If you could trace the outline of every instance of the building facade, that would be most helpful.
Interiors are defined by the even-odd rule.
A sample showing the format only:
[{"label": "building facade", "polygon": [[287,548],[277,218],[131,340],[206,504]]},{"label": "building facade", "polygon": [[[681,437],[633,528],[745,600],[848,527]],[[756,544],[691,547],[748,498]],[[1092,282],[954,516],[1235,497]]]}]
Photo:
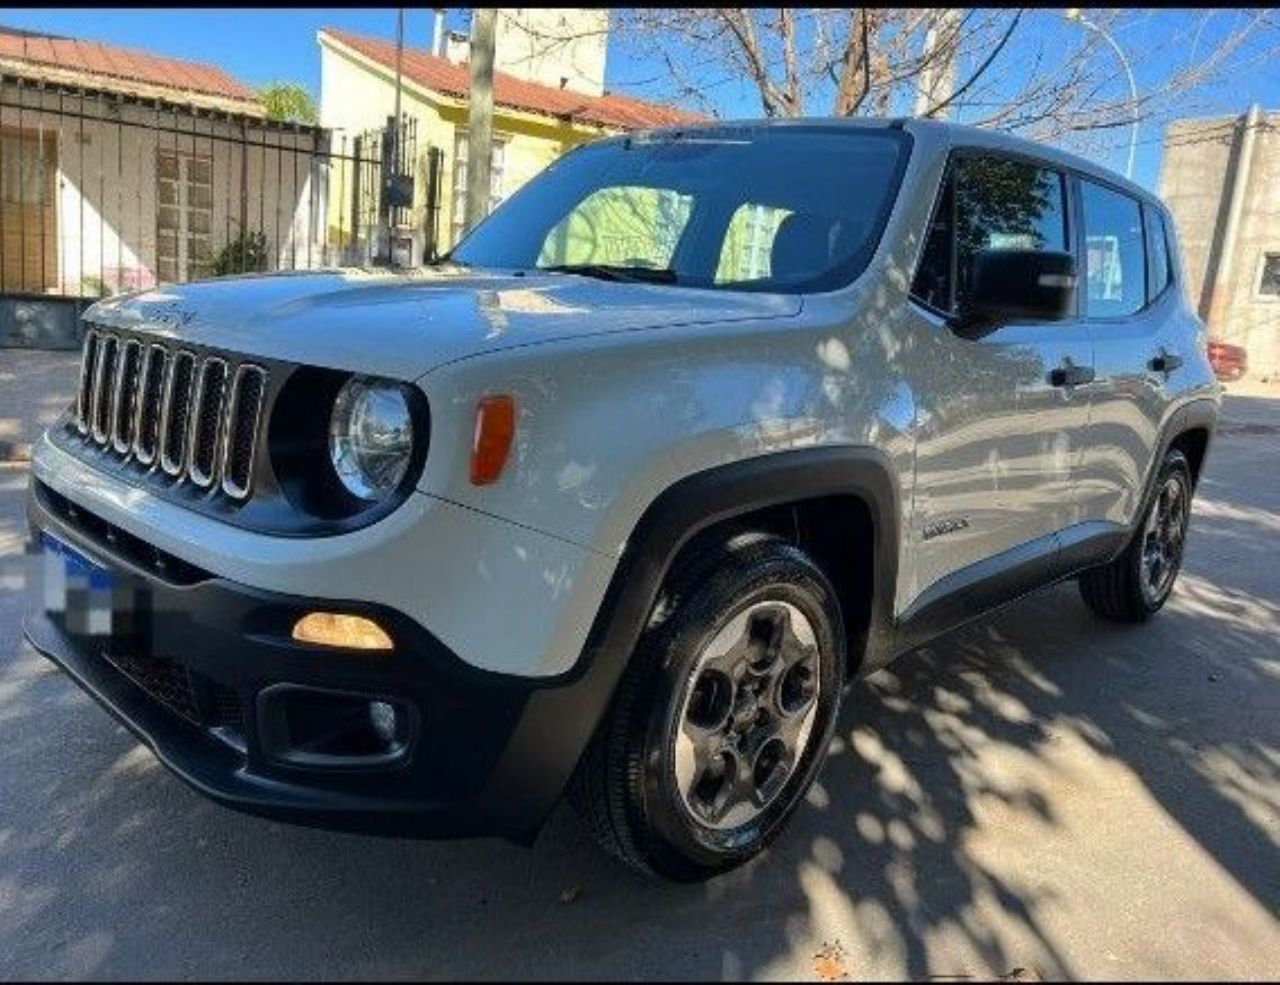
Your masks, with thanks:
[{"label": "building facade", "polygon": [[1207,324],[1211,338],[1242,346],[1247,350],[1250,376],[1280,379],[1280,112],[1266,112],[1256,107],[1242,116],[1176,120],[1166,131],[1159,189],[1175,220],[1183,252],[1189,295]]},{"label": "building facade", "polygon": [[[694,113],[603,92],[605,22],[596,11],[583,11],[583,23],[543,22],[534,15],[567,13],[563,11],[528,11],[528,28],[500,26],[495,42],[495,61],[491,204],[501,201],[568,149],[606,135],[698,119]],[[448,250],[464,232],[469,68],[463,59],[467,48],[444,38],[438,53],[406,43],[401,60],[401,114],[414,127],[416,148],[413,157],[414,199],[404,223],[414,242],[412,263]],[[396,45],[392,42],[325,28],[317,34],[321,52],[321,125],[332,133],[336,148],[350,147],[357,134],[386,124],[395,112]],[[559,31],[566,45],[530,56],[530,42],[550,31]],[[559,50],[570,60],[557,68],[551,58]],[[565,84],[547,85],[537,80],[554,78]],[[346,194],[333,187],[331,195]]]},{"label": "building facade", "polygon": [[[31,300],[86,299],[244,270],[296,269],[323,265],[335,257],[325,252],[327,140],[321,129],[267,121],[258,95],[216,67],[85,41],[0,29],[0,300],[23,299],[22,311],[32,310]],[[39,344],[39,339],[25,339],[7,317],[0,317],[0,344]]]}]

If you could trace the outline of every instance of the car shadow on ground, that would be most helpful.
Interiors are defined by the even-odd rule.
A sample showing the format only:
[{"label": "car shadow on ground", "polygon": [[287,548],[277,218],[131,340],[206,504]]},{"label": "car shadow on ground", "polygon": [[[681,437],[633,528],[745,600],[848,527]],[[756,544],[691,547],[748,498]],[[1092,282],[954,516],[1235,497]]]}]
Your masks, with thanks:
[{"label": "car shadow on ground", "polygon": [[[862,977],[995,976],[1021,969],[1050,979],[1081,974],[1043,914],[1065,902],[1037,873],[1036,852],[1090,836],[1090,824],[1126,824],[1106,778],[1138,779],[1163,815],[1159,826],[1136,827],[1132,837],[1187,837],[1267,913],[1280,911],[1274,863],[1280,843],[1280,726],[1275,711],[1280,609],[1254,573],[1277,542],[1280,507],[1272,491],[1228,502],[1210,475],[1197,501],[1187,570],[1166,612],[1146,627],[1109,627],[1091,619],[1070,584],[1033,596],[911,655],[851,690],[821,782],[774,848],[744,869],[703,886],[671,886],[633,876],[592,847],[567,811],[558,811],[532,851],[495,841],[417,843],[296,829],[230,813],[189,792],[27,647],[0,672],[0,975],[207,977],[571,976],[729,978],[850,973]],[[1125,877],[1124,839],[1115,853],[1092,856],[1101,869],[1080,874],[1081,882]],[[1234,575],[1210,580],[1200,573],[1214,552],[1237,559]],[[1121,919],[1122,904],[1109,899],[1101,919]],[[1146,974],[1178,973],[1155,964]]]}]

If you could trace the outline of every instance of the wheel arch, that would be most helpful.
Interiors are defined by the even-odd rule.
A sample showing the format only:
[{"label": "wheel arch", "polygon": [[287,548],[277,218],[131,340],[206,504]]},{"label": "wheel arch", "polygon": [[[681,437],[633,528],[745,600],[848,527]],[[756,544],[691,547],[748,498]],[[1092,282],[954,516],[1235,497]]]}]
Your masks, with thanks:
[{"label": "wheel arch", "polygon": [[[822,537],[813,525],[838,513],[841,502],[865,511],[871,550],[870,583],[858,664],[889,649],[898,560],[899,498],[891,462],[885,452],[869,446],[831,446],[788,451],[727,464],[682,478],[657,496],[636,523],[595,618],[579,662],[566,682],[533,691],[507,748],[481,799],[481,810],[506,819],[509,831],[527,825],[534,834],[554,805],[606,710],[651,612],[668,571],[695,538],[714,529],[765,518],[772,527],[790,515],[800,526],[802,537],[830,562],[841,555],[835,538]],[[855,571],[832,579],[846,594],[841,606],[861,604],[851,596],[859,586]]]}]

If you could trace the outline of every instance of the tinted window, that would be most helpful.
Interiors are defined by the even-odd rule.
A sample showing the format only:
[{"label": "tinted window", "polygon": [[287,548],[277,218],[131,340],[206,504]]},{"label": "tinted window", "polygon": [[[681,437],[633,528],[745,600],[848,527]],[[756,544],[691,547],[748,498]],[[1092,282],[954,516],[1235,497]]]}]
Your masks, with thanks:
[{"label": "tinted window", "polygon": [[912,292],[930,306],[949,313],[958,310],[966,301],[973,260],[979,250],[1027,250],[1066,251],[1067,241],[1062,174],[1017,160],[964,156],[957,158],[940,194]]},{"label": "tinted window", "polygon": [[1081,183],[1087,260],[1086,313],[1095,317],[1115,317],[1135,313],[1145,305],[1146,265],[1141,210],[1137,200],[1082,179]]},{"label": "tinted window", "polygon": [[870,260],[895,194],[911,138],[897,130],[833,130],[797,126],[783,129],[731,128],[605,141],[582,147],[560,158],[493,212],[450,255],[465,265],[518,269],[589,264],[631,267],[630,277],[658,267],[662,283],[768,291],[828,291],[852,280]]},{"label": "tinted window", "polygon": [[1161,295],[1172,279],[1171,265],[1164,223],[1159,211],[1147,205],[1143,205],[1143,211],[1146,222],[1146,237],[1149,266],[1148,281],[1150,286],[1148,298],[1152,300]]}]

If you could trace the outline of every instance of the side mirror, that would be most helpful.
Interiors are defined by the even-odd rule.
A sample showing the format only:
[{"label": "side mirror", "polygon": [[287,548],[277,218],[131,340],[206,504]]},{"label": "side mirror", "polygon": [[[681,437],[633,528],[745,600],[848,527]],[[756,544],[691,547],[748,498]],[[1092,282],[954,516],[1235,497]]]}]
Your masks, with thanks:
[{"label": "side mirror", "polygon": [[1074,313],[1077,282],[1075,257],[1069,253],[1026,250],[998,250],[982,249],[974,257],[967,303],[953,323],[953,328],[961,335],[983,334],[1009,321],[1058,321]]}]

